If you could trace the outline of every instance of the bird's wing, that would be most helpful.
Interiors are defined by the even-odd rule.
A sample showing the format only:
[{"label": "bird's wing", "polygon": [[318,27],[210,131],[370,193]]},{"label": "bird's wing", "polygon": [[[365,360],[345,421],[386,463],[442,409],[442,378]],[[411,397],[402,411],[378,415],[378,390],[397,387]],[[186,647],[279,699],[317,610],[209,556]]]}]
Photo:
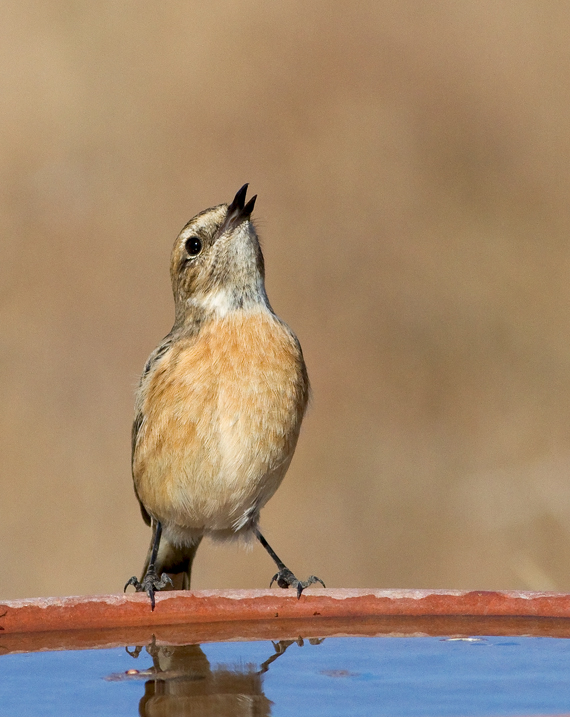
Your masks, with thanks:
[{"label": "bird's wing", "polygon": [[[169,333],[150,355],[146,363],[139,383],[139,387],[152,369],[156,362],[166,354],[172,346],[173,338]],[[132,465],[138,437],[140,430],[145,418],[142,410],[138,409],[135,416],[132,427],[131,442],[131,465]],[[134,485],[135,494],[139,503],[143,519],[147,525],[151,525],[151,517],[141,501],[136,490],[136,485]]]}]

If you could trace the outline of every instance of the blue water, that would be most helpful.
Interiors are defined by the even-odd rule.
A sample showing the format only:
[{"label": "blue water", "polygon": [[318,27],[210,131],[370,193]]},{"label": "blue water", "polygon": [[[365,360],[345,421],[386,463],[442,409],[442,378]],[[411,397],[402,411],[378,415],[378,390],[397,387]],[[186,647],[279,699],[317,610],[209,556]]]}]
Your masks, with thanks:
[{"label": "blue water", "polygon": [[[144,649],[136,660],[123,649],[48,652],[1,656],[0,713],[2,717],[100,716],[149,715],[244,715],[355,717],[481,717],[503,715],[541,715],[570,713],[570,639],[525,637],[509,638],[489,637],[471,641],[426,637],[328,638],[319,644],[280,643],[281,654],[271,661],[276,651],[272,642],[232,642],[180,648],[155,648],[154,663],[161,681],[145,671],[153,667],[153,658]],[[126,675],[126,670],[137,670],[140,674]]]}]

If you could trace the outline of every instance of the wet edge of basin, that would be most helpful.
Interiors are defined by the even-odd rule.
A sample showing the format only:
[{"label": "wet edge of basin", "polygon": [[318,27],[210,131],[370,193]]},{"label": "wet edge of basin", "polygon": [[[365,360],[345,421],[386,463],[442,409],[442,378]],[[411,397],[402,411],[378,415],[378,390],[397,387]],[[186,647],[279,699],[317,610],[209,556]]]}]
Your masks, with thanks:
[{"label": "wet edge of basin", "polygon": [[570,637],[570,594],[547,592],[503,591],[321,589],[306,591],[298,601],[294,592],[278,590],[230,590],[165,592],[157,595],[155,612],[151,612],[148,598],[141,594],[22,599],[0,603],[0,653],[48,649],[71,649],[147,643],[153,638],[165,644],[247,639],[279,639],[341,635],[524,635],[540,635]]}]

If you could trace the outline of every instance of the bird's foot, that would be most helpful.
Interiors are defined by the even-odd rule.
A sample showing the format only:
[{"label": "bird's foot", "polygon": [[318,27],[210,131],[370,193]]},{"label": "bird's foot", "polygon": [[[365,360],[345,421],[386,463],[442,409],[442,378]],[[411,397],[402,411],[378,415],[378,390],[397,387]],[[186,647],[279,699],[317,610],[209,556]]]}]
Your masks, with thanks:
[{"label": "bird's foot", "polygon": [[162,589],[168,584],[173,585],[171,578],[166,573],[162,573],[160,578],[154,569],[155,568],[150,568],[146,573],[142,581],[140,581],[134,576],[129,579],[125,586],[125,592],[128,586],[133,585],[137,592],[146,592],[150,598],[151,606],[151,610],[153,611],[155,607],[155,592]]},{"label": "bird's foot", "polygon": [[313,575],[312,575],[305,581],[299,581],[296,577],[288,568],[284,567],[275,574],[271,580],[270,587],[276,582],[278,586],[285,589],[291,587],[296,588],[298,600],[299,599],[304,589],[315,583],[319,583],[324,587],[326,587],[323,581],[319,578]]}]

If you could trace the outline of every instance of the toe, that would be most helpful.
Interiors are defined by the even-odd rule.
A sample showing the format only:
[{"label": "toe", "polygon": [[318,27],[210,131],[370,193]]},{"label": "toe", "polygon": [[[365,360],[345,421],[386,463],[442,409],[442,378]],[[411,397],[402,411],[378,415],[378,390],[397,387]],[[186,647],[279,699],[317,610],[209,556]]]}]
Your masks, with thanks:
[{"label": "toe", "polygon": [[307,581],[307,584],[311,584],[320,583],[323,587],[327,588],[324,582],[319,578],[317,576],[311,575]]},{"label": "toe", "polygon": [[134,576],[133,575],[127,582],[124,587],[124,592],[126,592],[127,588],[131,585],[135,587],[136,591],[139,592],[142,590],[142,586],[138,579]]}]

